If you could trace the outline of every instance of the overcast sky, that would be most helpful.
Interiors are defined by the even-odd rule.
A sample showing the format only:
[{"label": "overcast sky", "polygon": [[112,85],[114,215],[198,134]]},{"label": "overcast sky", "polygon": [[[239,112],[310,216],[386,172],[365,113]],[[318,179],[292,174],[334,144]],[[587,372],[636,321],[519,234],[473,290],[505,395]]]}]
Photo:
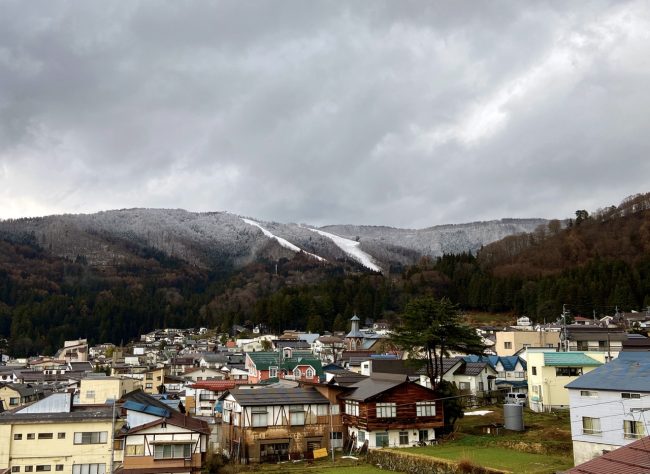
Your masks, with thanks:
[{"label": "overcast sky", "polygon": [[8,1],[0,0],[0,218],[83,212],[132,207],[181,208],[200,211],[224,210],[265,220],[318,224],[351,223],[416,227],[510,217],[569,217],[579,208],[591,210],[617,203],[630,194],[650,191],[650,7],[649,1],[524,2],[514,1],[271,1]]}]

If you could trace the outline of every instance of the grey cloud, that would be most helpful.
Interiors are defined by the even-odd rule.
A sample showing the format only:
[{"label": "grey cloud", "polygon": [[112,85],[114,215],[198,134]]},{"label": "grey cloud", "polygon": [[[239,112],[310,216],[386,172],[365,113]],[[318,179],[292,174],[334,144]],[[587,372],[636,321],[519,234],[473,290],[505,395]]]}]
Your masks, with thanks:
[{"label": "grey cloud", "polygon": [[615,204],[628,194],[645,191],[648,176],[646,118],[650,94],[647,90],[650,14],[646,2],[478,2],[370,1],[365,2],[291,1],[153,2],[16,1],[0,3],[0,218],[56,212],[77,212],[136,206],[186,208],[190,210],[228,210],[262,219],[299,222],[384,224],[411,227],[505,217],[566,217],[577,209]]}]

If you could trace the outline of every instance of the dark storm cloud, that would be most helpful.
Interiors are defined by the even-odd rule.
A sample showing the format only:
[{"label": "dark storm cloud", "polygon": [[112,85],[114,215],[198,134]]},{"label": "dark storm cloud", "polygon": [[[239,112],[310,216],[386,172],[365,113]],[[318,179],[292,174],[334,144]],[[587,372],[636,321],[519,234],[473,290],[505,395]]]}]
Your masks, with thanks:
[{"label": "dark storm cloud", "polygon": [[161,2],[0,2],[0,217],[144,206],[230,211],[269,220],[321,223],[367,223],[419,227],[442,223],[509,217],[567,217],[577,208],[593,209],[618,202],[628,194],[646,191],[649,176],[647,118],[649,107],[650,8],[646,2],[387,2]]}]

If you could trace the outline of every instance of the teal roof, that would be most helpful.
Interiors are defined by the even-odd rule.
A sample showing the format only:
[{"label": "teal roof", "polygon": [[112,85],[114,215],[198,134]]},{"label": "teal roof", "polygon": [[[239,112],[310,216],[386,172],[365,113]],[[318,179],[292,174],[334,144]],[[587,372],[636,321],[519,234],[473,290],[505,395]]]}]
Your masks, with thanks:
[{"label": "teal roof", "polygon": [[546,366],[561,366],[565,367],[570,366],[578,367],[593,366],[599,366],[604,364],[592,358],[581,352],[544,352],[544,362]]}]

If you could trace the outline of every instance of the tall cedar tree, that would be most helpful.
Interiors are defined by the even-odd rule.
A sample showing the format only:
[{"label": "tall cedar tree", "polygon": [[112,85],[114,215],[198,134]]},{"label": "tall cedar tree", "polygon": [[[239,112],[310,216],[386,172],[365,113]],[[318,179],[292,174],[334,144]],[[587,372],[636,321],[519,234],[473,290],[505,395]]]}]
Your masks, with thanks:
[{"label": "tall cedar tree", "polygon": [[418,359],[425,367],[434,391],[438,386],[442,373],[442,359],[449,356],[449,351],[454,351],[480,355],[484,352],[485,347],[475,330],[462,323],[462,317],[456,306],[447,297],[439,300],[429,297],[422,297],[411,300],[406,306],[401,319],[401,324],[395,331],[391,339],[395,345],[409,352],[411,358]]}]

